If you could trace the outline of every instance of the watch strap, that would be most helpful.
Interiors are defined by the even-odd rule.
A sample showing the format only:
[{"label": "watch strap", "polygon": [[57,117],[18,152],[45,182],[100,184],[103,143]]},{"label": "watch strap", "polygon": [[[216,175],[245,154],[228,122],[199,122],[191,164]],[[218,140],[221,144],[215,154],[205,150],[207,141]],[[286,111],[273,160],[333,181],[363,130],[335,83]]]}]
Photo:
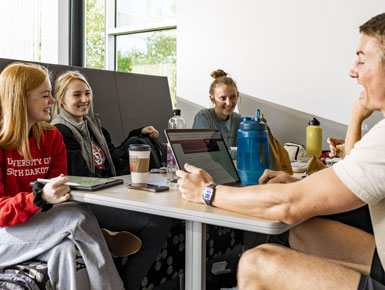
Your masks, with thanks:
[{"label": "watch strap", "polygon": [[214,183],[211,184],[204,188],[205,189],[203,193],[203,199],[206,204],[206,205],[213,206],[212,203],[213,200],[215,195],[215,189],[217,185]]}]

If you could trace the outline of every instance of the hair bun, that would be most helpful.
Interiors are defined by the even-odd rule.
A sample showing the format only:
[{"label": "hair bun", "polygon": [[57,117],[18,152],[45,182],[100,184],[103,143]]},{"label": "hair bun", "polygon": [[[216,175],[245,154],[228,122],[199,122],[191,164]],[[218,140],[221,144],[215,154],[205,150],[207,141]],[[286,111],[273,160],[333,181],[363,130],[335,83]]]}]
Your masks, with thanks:
[{"label": "hair bun", "polygon": [[221,77],[226,77],[227,75],[227,73],[220,69],[216,69],[218,70],[212,72],[211,74],[211,78],[212,77],[215,79],[217,79]]}]

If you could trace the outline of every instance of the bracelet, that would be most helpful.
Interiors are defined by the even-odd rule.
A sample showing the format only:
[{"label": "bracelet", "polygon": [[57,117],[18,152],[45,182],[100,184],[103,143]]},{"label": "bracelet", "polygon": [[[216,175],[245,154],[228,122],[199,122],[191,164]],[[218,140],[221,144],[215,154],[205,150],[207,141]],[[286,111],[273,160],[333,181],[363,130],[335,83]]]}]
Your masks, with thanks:
[{"label": "bracelet", "polygon": [[42,199],[41,194],[42,196],[42,189],[44,186],[45,185],[39,182],[35,182],[33,185],[33,193],[34,195],[33,204],[41,209],[42,213],[43,212],[47,211],[52,208],[53,205],[48,203]]}]

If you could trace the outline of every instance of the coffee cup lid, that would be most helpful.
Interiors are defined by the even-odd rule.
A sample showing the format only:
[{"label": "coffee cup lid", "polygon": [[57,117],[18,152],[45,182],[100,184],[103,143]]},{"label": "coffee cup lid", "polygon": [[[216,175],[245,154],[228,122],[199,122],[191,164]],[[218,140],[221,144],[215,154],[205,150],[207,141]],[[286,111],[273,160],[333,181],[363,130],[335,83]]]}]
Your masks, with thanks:
[{"label": "coffee cup lid", "polygon": [[134,151],[150,151],[151,149],[151,147],[149,145],[145,144],[130,144],[129,146],[129,150]]}]

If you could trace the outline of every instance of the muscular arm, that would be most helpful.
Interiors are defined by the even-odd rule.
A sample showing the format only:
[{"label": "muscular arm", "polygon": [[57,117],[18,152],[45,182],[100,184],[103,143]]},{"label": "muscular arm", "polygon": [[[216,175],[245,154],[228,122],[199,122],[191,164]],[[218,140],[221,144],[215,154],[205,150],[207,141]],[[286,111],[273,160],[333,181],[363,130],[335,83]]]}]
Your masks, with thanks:
[{"label": "muscular arm", "polygon": [[[271,184],[259,185],[239,188],[217,185],[216,192],[213,202],[214,206],[232,211],[276,221],[280,221],[291,224],[299,222],[314,216],[330,214],[351,210],[364,205],[364,202],[357,198],[341,181],[337,176],[332,168],[328,168],[320,171],[300,181],[288,184]],[[211,177],[207,173],[192,166],[188,165],[185,169],[189,172],[179,171],[176,174],[182,178],[178,181],[180,190],[185,199],[196,202],[203,202],[202,195],[205,186],[212,182]]]},{"label": "muscular arm", "polygon": [[337,176],[332,168],[328,168],[320,171],[304,179],[294,183],[286,184],[269,184],[235,189],[238,191],[232,193],[233,188],[219,186],[217,193],[214,200],[214,205],[222,208],[268,219],[282,221],[290,224],[299,222],[314,216],[330,214],[354,209],[364,205],[364,202],[357,198],[341,181]]}]

